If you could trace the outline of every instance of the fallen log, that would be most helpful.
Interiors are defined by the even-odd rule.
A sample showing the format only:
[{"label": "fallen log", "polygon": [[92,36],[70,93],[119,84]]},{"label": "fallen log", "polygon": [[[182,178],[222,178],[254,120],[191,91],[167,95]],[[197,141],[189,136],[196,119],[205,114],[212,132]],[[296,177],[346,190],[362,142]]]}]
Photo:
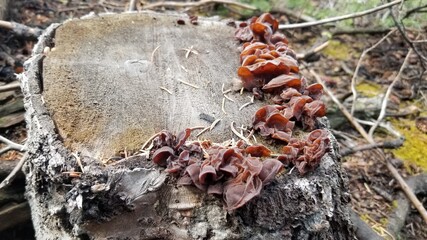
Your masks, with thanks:
[{"label": "fallen log", "polygon": [[[302,176],[295,170],[282,173],[257,196],[240,208],[232,211],[225,210],[221,199],[203,192],[194,187],[177,185],[176,180],[143,154],[135,154],[150,137],[164,129],[176,134],[185,128],[208,127],[218,119],[222,119],[214,128],[198,137],[218,143],[234,138],[230,125],[251,127],[251,119],[256,110],[265,105],[262,100],[248,104],[253,93],[228,91],[223,90],[233,88],[232,79],[237,77],[236,70],[239,65],[238,44],[234,39],[234,29],[225,23],[207,19],[199,19],[196,26],[185,16],[156,14],[146,12],[95,16],[50,26],[41,37],[30,60],[26,62],[26,72],[20,76],[23,86],[27,122],[29,129],[27,144],[28,159],[24,169],[28,184],[27,191],[37,238],[50,239],[75,239],[79,238],[102,239],[349,239],[355,239],[348,206],[349,198],[346,175],[340,165],[336,142],[331,133],[329,149],[315,170]],[[281,147],[255,134],[258,140],[273,150]],[[327,119],[321,118],[317,125],[327,128]],[[188,140],[198,141],[194,133]]]}]

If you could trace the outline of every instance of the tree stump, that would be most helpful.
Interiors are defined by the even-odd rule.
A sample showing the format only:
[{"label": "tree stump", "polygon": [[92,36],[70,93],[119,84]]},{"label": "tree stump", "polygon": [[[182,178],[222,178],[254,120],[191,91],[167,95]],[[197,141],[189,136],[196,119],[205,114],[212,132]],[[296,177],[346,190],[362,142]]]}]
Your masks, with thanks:
[{"label": "tree stump", "polygon": [[[350,220],[346,177],[340,165],[336,142],[331,134],[331,149],[323,158],[319,167],[313,172],[300,176],[297,171],[281,174],[256,197],[239,209],[229,212],[224,209],[221,199],[204,193],[193,187],[177,185],[175,180],[143,156],[135,155],[112,164],[104,164],[122,150],[136,150],[154,134],[164,129],[176,133],[188,127],[208,126],[216,119],[222,119],[218,126],[199,137],[221,142],[234,138],[229,124],[250,126],[253,113],[266,103],[257,101],[239,111],[240,106],[250,101],[252,93],[231,92],[227,96],[235,101],[224,101],[222,87],[231,88],[239,63],[238,44],[234,39],[234,28],[223,22],[207,19],[199,20],[197,25],[192,25],[186,16],[157,14],[149,12],[93,16],[50,26],[40,39],[21,79],[25,96],[26,118],[29,127],[28,160],[25,169],[28,184],[27,191],[37,238],[42,239],[313,239],[355,239]],[[263,142],[273,148],[267,139]],[[178,24],[178,20],[184,20],[185,24]],[[328,121],[322,118],[325,128]],[[191,140],[197,139],[193,133]]]}]

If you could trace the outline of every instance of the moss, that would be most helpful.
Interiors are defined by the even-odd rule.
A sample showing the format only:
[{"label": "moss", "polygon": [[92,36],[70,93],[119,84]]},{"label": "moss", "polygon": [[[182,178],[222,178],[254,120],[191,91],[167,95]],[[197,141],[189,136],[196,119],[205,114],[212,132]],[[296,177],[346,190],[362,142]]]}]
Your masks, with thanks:
[{"label": "moss", "polygon": [[397,209],[398,207],[398,201],[397,200],[393,200],[392,203],[392,207],[393,209]]},{"label": "moss", "polygon": [[402,147],[399,148],[392,151],[396,157],[402,159],[407,163],[411,163],[416,165],[420,167],[424,170],[427,170],[427,160],[425,156],[427,156],[427,135],[419,130],[415,125],[415,121],[408,119],[401,119],[397,120],[393,120],[391,121],[394,127],[399,130],[400,133],[404,135],[405,139],[406,139]]},{"label": "moss", "polygon": [[327,56],[334,58],[334,59],[343,60],[349,59],[350,55],[350,47],[343,43],[337,40],[331,40],[329,44],[323,51],[323,53]]},{"label": "moss", "polygon": [[361,216],[360,214],[360,219],[365,222],[368,223],[369,223],[369,216],[366,214],[362,214]]},{"label": "moss", "polygon": [[364,96],[369,97],[373,97],[377,96],[383,92],[382,89],[382,87],[378,84],[371,82],[362,81],[362,82],[356,85],[356,89],[358,93]]},{"label": "moss", "polygon": [[380,222],[382,226],[387,226],[388,224],[388,219],[386,218],[382,218],[381,217]]}]

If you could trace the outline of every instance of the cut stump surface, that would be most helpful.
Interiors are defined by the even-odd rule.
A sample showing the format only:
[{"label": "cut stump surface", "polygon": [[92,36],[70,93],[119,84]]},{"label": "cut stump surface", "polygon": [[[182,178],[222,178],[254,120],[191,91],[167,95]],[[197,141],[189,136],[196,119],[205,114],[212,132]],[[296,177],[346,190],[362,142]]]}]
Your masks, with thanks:
[{"label": "cut stump surface", "polygon": [[[219,143],[232,138],[230,122],[235,121],[238,125],[250,126],[252,114],[261,102],[238,111],[240,106],[250,101],[250,93],[242,95],[234,91],[227,95],[236,102],[226,101],[224,109],[226,113],[222,112],[222,84],[229,90],[239,63],[237,55],[237,42],[233,40],[235,29],[220,22],[212,21],[200,21],[198,25],[191,25],[186,17],[127,14],[120,15],[108,15],[92,19],[68,21],[56,30],[54,51],[50,52],[43,61],[43,95],[48,109],[66,146],[75,151],[86,151],[95,157],[107,156],[124,149],[138,149],[152,135],[164,129],[177,133],[189,127],[202,126],[210,126],[212,119],[222,118],[222,122],[211,132],[201,136]],[[177,19],[186,19],[188,24],[182,25],[177,24]],[[198,88],[183,84],[181,80],[193,84]],[[211,116],[211,119],[203,119],[204,115]]]},{"label": "cut stump surface", "polygon": [[[236,102],[224,101],[226,114],[222,112],[222,85],[230,89],[239,63],[237,43],[234,39],[234,29],[221,22],[205,19],[199,20],[197,25],[190,24],[186,16],[151,13],[133,13],[97,16],[52,25],[40,39],[30,60],[26,62],[26,72],[20,76],[25,97],[26,119],[29,127],[28,160],[25,169],[28,184],[27,192],[37,237],[41,239],[278,239],[355,239],[348,209],[347,179],[340,166],[336,142],[331,134],[331,148],[314,172],[301,176],[296,172],[281,174],[256,197],[241,208],[228,213],[224,208],[221,199],[206,194],[193,187],[177,187],[174,178],[168,176],[162,169],[141,156],[133,156],[116,165],[103,165],[100,159],[108,157],[123,149],[138,149],[153,134],[163,129],[177,133],[185,128],[210,125],[215,119],[222,118],[220,123],[213,131],[200,136],[218,143],[233,138],[229,123],[234,120],[237,126],[250,126],[254,111],[267,103],[258,101],[239,111],[240,106],[250,101],[251,94],[234,92],[227,95]],[[83,170],[77,162],[75,152],[79,152]],[[185,19],[186,25],[177,25],[177,19]],[[186,81],[199,87],[188,86],[179,81]],[[326,128],[327,120],[322,118],[321,125]],[[186,53],[191,48],[197,52]],[[189,140],[196,140],[194,133]],[[169,89],[170,93],[159,87]]]}]

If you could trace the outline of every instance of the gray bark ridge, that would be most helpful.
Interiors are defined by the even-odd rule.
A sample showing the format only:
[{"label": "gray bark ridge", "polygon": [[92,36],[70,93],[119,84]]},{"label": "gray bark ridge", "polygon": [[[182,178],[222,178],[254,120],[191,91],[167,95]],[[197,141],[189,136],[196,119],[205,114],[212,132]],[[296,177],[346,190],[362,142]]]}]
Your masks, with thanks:
[{"label": "gray bark ridge", "polygon": [[[47,73],[46,56],[43,52],[47,48],[59,48],[57,32],[60,27],[67,27],[65,22],[63,25],[53,25],[46,30],[35,48],[32,58],[26,62],[26,71],[20,78],[25,98],[26,120],[29,128],[28,149],[28,160],[24,170],[27,178],[27,197],[29,201],[37,239],[293,239],[355,239],[348,209],[349,197],[347,190],[347,179],[340,165],[336,141],[331,134],[331,149],[323,158],[319,167],[314,171],[302,177],[296,171],[278,176],[274,182],[264,188],[261,194],[241,208],[229,213],[225,210],[220,199],[201,192],[193,187],[177,186],[174,179],[166,175],[164,171],[141,156],[133,156],[119,164],[105,166],[90,151],[80,156],[85,172],[78,178],[68,177],[67,172],[80,170],[71,149],[64,144],[65,135],[58,128],[55,116],[44,98],[48,82]],[[144,13],[140,14],[123,14],[99,16],[89,20],[93,23],[106,22],[116,19],[139,20],[143,18],[160,19],[171,24],[184,16]],[[206,24],[232,33],[224,23],[214,23],[208,20],[199,20],[199,26],[191,30],[198,31]],[[260,105],[256,105],[246,113],[234,115],[237,120],[245,119]],[[85,26],[87,20],[72,20],[71,24]],[[237,54],[232,52],[226,57],[238,59]],[[327,120],[322,118],[324,128],[327,124]],[[235,69],[224,74],[235,74]],[[227,41],[233,41],[231,36]]]}]

